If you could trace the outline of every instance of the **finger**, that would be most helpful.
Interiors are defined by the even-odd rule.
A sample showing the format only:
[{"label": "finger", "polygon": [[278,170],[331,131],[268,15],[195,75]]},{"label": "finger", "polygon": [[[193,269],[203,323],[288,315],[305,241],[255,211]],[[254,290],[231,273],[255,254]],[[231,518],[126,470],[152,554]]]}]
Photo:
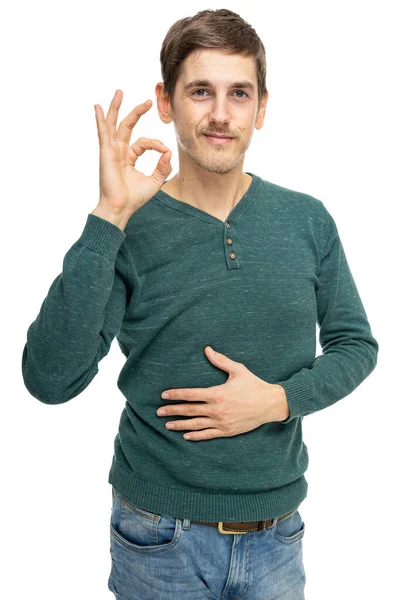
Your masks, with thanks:
[{"label": "finger", "polygon": [[195,418],[188,420],[184,420],[170,421],[164,424],[166,429],[173,429],[178,431],[185,430],[201,430],[210,427],[210,419],[207,420],[203,419],[196,419]]},{"label": "finger", "polygon": [[110,104],[106,119],[106,123],[110,126],[111,130],[111,136],[114,137],[116,136],[116,125],[118,116],[118,112],[122,102],[122,95],[123,97],[122,90],[117,89]]},{"label": "finger", "polygon": [[169,151],[162,154],[162,155],[157,163],[156,167],[150,177],[157,187],[160,188],[164,183],[166,179],[171,172],[172,168],[170,161],[171,156],[173,152]]},{"label": "finger", "polygon": [[221,437],[227,437],[219,430],[215,428],[210,428],[205,430],[197,431],[191,431],[187,433],[182,436],[185,440],[193,441],[197,441],[213,439]]},{"label": "finger", "polygon": [[105,120],[103,111],[100,105],[96,104],[94,107],[95,109],[95,113],[98,133],[100,148],[104,149],[110,145],[110,141],[109,130],[107,124]]},{"label": "finger", "polygon": [[151,100],[147,100],[134,108],[121,122],[118,129],[117,135],[117,139],[125,143],[129,143],[131,136],[133,128],[144,113],[148,111],[152,104]]},{"label": "finger", "polygon": [[134,143],[129,147],[134,151],[137,156],[141,156],[146,150],[156,150],[163,153],[169,151],[168,147],[159,140],[158,139],[154,139],[141,137]]},{"label": "finger", "polygon": [[193,400],[191,401],[200,400],[204,400],[205,398],[204,396],[210,388],[180,388],[176,389],[171,389],[163,390],[161,397],[176,400]]},{"label": "finger", "polygon": [[[202,415],[198,411],[197,405],[180,404],[174,404],[176,405],[161,406],[157,411],[157,416],[173,416],[171,415],[180,416],[198,416]],[[163,410],[164,414],[159,411]]]}]

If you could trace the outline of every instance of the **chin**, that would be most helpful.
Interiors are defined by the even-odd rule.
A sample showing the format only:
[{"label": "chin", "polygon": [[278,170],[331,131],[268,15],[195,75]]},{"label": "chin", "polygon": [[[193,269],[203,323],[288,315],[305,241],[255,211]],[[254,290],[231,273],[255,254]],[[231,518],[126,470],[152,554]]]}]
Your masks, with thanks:
[{"label": "chin", "polygon": [[196,160],[197,164],[204,170],[211,173],[223,174],[231,172],[238,164],[239,160],[235,161],[230,160],[230,161],[223,160],[219,161],[220,160],[214,158],[210,160]]}]

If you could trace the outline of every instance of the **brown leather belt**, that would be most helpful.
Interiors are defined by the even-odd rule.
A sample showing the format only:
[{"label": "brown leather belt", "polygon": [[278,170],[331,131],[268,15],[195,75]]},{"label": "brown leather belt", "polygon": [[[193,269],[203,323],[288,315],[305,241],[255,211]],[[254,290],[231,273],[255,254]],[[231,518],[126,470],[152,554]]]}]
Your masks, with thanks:
[{"label": "brown leather belt", "polygon": [[[208,522],[192,519],[190,521],[211,526],[218,527],[219,532],[223,534],[240,534],[255,531],[259,531],[268,529],[272,526],[274,519],[269,519],[257,521],[245,522]],[[298,507],[298,506],[288,513],[278,516],[277,521],[281,520],[294,512]]]}]

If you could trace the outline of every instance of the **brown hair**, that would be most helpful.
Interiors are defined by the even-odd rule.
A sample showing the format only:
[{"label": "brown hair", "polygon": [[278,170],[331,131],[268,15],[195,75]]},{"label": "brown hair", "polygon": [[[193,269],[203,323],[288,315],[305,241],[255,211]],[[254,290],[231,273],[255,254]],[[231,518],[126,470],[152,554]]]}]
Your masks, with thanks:
[{"label": "brown hair", "polygon": [[164,94],[168,96],[172,105],[176,84],[181,72],[181,64],[188,55],[195,50],[202,48],[220,48],[231,54],[239,54],[244,57],[253,56],[255,60],[257,73],[258,105],[259,110],[262,97],[267,90],[266,85],[266,61],[265,48],[261,40],[252,26],[236,13],[227,9],[209,10],[198,11],[194,16],[180,19],[170,27],[163,41],[160,53],[161,70],[164,87]]}]

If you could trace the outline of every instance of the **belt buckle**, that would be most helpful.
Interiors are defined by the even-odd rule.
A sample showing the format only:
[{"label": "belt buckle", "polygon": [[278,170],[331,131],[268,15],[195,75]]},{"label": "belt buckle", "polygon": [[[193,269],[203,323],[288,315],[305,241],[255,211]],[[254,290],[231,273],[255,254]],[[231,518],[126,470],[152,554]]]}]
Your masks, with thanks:
[{"label": "belt buckle", "polygon": [[243,534],[248,532],[244,531],[224,530],[223,527],[224,522],[218,522],[218,531],[223,534]]}]

